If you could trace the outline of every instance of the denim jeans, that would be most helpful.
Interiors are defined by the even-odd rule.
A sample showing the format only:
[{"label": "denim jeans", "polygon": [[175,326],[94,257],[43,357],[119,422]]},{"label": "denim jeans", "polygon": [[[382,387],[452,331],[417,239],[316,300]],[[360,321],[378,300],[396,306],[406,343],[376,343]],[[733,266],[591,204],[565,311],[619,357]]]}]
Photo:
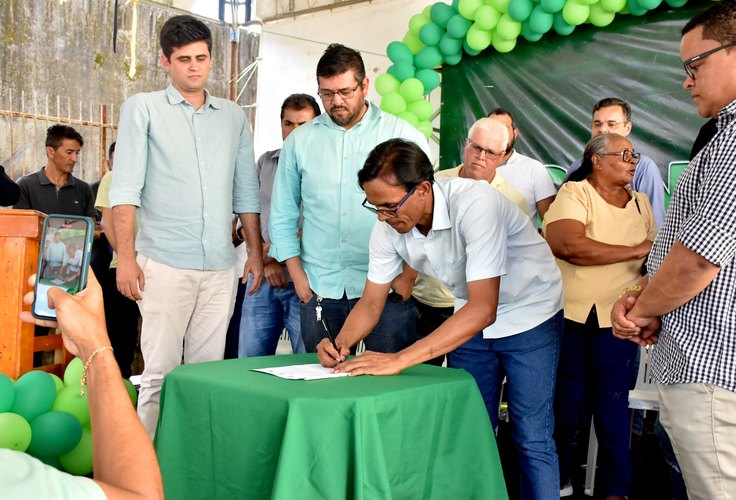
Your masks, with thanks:
[{"label": "denim jeans", "polygon": [[523,499],[559,499],[559,486],[558,463],[553,436],[554,421],[553,408],[554,385],[562,335],[562,310],[534,328],[518,334],[498,339],[483,339],[481,332],[448,355],[449,367],[465,369],[475,378],[486,405],[493,427],[497,429],[500,392],[502,379],[506,375],[511,432],[518,451],[518,459],[521,472],[521,494]]},{"label": "denim jeans", "polygon": [[[390,294],[378,323],[364,341],[367,350],[388,353],[397,352],[414,343],[416,339],[416,315],[412,298],[404,302],[398,294]],[[301,304],[301,320],[302,334],[307,352],[316,352],[316,345],[327,335],[321,322],[317,322],[316,316],[317,296],[315,295],[306,303]],[[348,315],[359,299],[348,299],[344,297],[340,299],[331,299],[325,298],[321,300],[322,313],[326,318],[334,336],[337,336]]]},{"label": "denim jeans", "polygon": [[612,495],[626,496],[632,480],[632,464],[629,446],[629,425],[628,396],[632,369],[639,347],[632,342],[615,338],[610,328],[599,328],[597,316],[593,308],[585,324],[565,320],[555,399],[555,437],[560,463],[560,480],[563,485],[570,481],[572,473],[572,444],[578,428],[581,407],[586,403],[592,411],[594,424],[599,445],[597,487],[605,496]]},{"label": "denim jeans", "polygon": [[[243,302],[238,348],[238,356],[242,358],[275,354],[279,338],[285,327],[289,335],[293,353],[297,354],[306,352],[302,338],[299,313],[299,300],[292,282],[287,288],[271,287],[268,282],[264,279],[259,289],[252,295],[245,295]],[[250,289],[252,280],[250,275],[245,289]]]}]

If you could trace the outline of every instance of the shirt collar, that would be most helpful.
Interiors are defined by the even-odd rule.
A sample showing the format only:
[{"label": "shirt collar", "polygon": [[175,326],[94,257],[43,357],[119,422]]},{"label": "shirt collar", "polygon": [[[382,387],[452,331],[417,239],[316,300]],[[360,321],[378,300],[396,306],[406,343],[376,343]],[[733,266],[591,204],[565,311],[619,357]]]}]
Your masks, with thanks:
[{"label": "shirt collar", "polygon": [[[379,107],[366,99],[366,104],[368,105],[368,109],[359,122],[354,125],[348,130],[352,130],[364,123],[370,122],[376,118],[381,111]],[[334,122],[326,110],[313,120],[314,124],[324,125],[334,129],[346,130],[344,128],[334,123]]]},{"label": "shirt collar", "polygon": [[726,106],[719,111],[717,119],[717,127],[719,131],[723,129],[726,125],[733,121],[736,115],[736,99]]},{"label": "shirt collar", "polygon": [[[166,90],[166,94],[169,101],[171,105],[183,103],[189,104],[183,96],[176,89],[173,84],[169,84]],[[212,99],[208,91],[204,88],[205,96],[205,102],[203,108],[211,107],[215,109],[221,109],[221,104],[214,99]]]},{"label": "shirt collar", "polygon": [[[41,185],[51,185],[53,184],[45,174],[45,167],[42,167],[36,174],[38,180]],[[75,178],[71,175],[69,175],[65,184],[60,187],[69,186],[75,186]]]},{"label": "shirt collar", "polygon": [[[432,184],[434,200],[432,226],[428,236],[432,234],[435,231],[450,229],[451,227],[451,223],[449,213],[449,208],[444,194],[437,181]],[[426,238],[415,226],[412,230],[412,236],[420,238]]]}]

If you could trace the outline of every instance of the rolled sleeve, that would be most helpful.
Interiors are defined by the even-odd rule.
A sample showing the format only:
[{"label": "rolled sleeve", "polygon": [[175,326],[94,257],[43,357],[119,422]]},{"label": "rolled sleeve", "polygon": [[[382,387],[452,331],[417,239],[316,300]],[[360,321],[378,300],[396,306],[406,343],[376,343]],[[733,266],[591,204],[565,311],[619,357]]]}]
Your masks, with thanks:
[{"label": "rolled sleeve", "polygon": [[270,256],[281,262],[293,257],[300,255],[300,244],[298,235],[300,214],[301,196],[301,176],[296,161],[293,134],[285,142],[281,151],[273,189],[270,210],[269,231],[271,239]]},{"label": "rolled sleeve", "polygon": [[253,139],[243,111],[242,127],[234,174],[233,195],[233,211],[238,214],[245,213],[260,213],[261,209],[260,205],[259,184],[255,168],[255,159],[253,145]]},{"label": "rolled sleeve", "polygon": [[115,175],[111,184],[110,197],[110,203],[112,207],[120,205],[133,205],[140,208],[142,189],[145,183],[146,171],[148,156],[148,136],[150,121],[150,114],[145,102],[140,94],[136,94],[125,101],[121,107],[118,136],[115,159]]}]

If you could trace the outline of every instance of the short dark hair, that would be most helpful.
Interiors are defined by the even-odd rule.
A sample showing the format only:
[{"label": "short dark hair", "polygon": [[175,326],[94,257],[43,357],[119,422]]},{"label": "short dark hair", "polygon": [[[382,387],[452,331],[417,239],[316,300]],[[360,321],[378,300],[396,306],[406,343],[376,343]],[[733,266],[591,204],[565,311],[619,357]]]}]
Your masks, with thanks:
[{"label": "short dark hair", "polygon": [[190,15],[179,15],[171,18],[166,21],[162,27],[160,33],[160,44],[163,54],[169,59],[174,50],[194,42],[203,41],[207,44],[208,50],[211,54],[212,44],[212,35],[210,29],[201,21]]},{"label": "short dark hair", "polygon": [[631,109],[628,103],[620,98],[612,97],[607,97],[597,102],[594,107],[592,113],[591,117],[599,110],[606,107],[618,106],[621,107],[625,118],[626,122],[631,122]]},{"label": "short dark hair", "polygon": [[355,50],[338,43],[334,43],[329,45],[324,52],[317,65],[316,77],[331,77],[342,74],[352,69],[357,82],[360,83],[365,79],[365,69],[363,60],[359,52]]},{"label": "short dark hair", "polygon": [[702,38],[714,40],[722,44],[736,41],[736,2],[733,0],[722,0],[712,5],[692,18],[682,29],[682,36],[702,25],[703,29]]},{"label": "short dark hair", "polygon": [[47,129],[47,134],[45,142],[45,147],[51,147],[56,150],[61,144],[64,139],[76,140],[81,146],[85,145],[83,139],[80,133],[70,126],[58,124],[52,126]]},{"label": "short dark hair", "polygon": [[113,153],[114,155],[116,144],[116,142],[112,142],[109,147],[108,150],[108,158],[112,157]]},{"label": "short dark hair", "polygon": [[321,111],[317,102],[311,95],[300,93],[292,94],[285,99],[282,104],[280,114],[280,119],[283,119],[285,110],[287,109],[300,110],[308,108],[312,109],[315,117],[320,115]]},{"label": "short dark hair", "polygon": [[390,185],[398,186],[403,185],[406,189],[410,190],[425,180],[430,182],[434,182],[434,170],[430,160],[421,148],[412,142],[401,139],[391,139],[376,146],[369,154],[362,168],[358,173],[358,181],[362,190],[364,184],[379,177]]},{"label": "short dark hair", "polygon": [[499,107],[492,109],[492,111],[486,117],[490,118],[493,116],[505,115],[509,117],[511,119],[512,129],[516,129],[515,121],[513,116],[511,112],[503,108]]},{"label": "short dark hair", "polygon": [[568,180],[571,181],[581,181],[587,179],[593,171],[592,157],[597,154],[600,155],[607,152],[608,146],[611,140],[616,137],[624,137],[615,133],[609,133],[607,134],[602,134],[592,138],[587,144],[584,151],[581,166],[571,174]]}]

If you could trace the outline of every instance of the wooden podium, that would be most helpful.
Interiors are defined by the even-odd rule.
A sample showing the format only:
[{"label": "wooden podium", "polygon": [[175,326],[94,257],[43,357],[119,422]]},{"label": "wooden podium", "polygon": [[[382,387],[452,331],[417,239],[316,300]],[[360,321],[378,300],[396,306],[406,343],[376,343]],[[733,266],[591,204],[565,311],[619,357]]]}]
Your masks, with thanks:
[{"label": "wooden podium", "polygon": [[[22,210],[0,209],[0,372],[14,379],[33,369],[42,370],[61,376],[72,355],[63,347],[61,336],[54,329],[49,336],[34,337],[34,325],[21,322],[19,316],[21,310],[29,310],[31,307],[23,305],[23,296],[32,289],[28,284],[28,279],[36,270],[42,228],[45,215],[34,210]],[[55,362],[49,365],[33,366],[34,352],[55,350]]]}]

